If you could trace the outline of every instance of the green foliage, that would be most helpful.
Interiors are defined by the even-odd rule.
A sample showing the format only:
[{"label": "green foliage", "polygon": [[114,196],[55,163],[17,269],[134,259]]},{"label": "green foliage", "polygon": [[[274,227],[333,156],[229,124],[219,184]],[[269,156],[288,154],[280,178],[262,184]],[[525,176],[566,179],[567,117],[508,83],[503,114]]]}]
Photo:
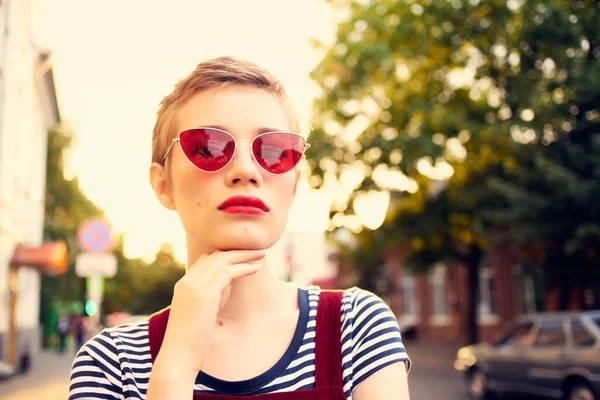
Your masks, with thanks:
[{"label": "green foliage", "polygon": [[158,251],[155,260],[149,264],[140,259],[127,259],[123,256],[122,243],[116,252],[120,267],[116,276],[106,281],[104,301],[103,307],[106,313],[117,312],[127,312],[133,315],[149,315],[170,305],[173,294],[174,285],[185,273],[184,266],[176,261],[171,246],[166,244]]},{"label": "green foliage", "polygon": [[[52,305],[84,304],[86,286],[85,279],[77,276],[75,272],[75,258],[80,251],[77,245],[76,234],[78,225],[90,217],[102,217],[105,213],[84,195],[79,186],[76,178],[67,181],[64,176],[64,153],[70,145],[72,138],[70,134],[62,130],[56,129],[48,131],[47,177],[45,203],[44,240],[65,240],[68,246],[69,256],[69,266],[66,274],[57,276],[43,276],[41,294],[42,314],[50,312],[48,308]],[[170,245],[163,245],[153,262],[149,264],[141,259],[127,259],[123,251],[123,238],[119,237],[113,252],[117,258],[118,271],[115,277],[106,279],[104,301],[102,312],[126,311],[135,314],[149,314],[168,306],[172,299],[174,283],[181,278],[185,271],[182,265],[176,262]]]},{"label": "green foliage", "polygon": [[[322,87],[322,95],[315,103],[309,157],[313,173],[310,182],[319,188],[329,179],[339,179],[352,167],[365,175],[352,196],[368,190],[390,190],[394,199],[383,227],[386,244],[409,244],[408,262],[421,271],[438,260],[458,260],[474,267],[482,253],[497,239],[515,245],[518,261],[544,264],[550,283],[563,282],[566,274],[577,276],[578,283],[598,274],[600,239],[599,201],[600,161],[600,3],[594,1],[444,0],[363,2],[340,0],[331,2],[343,18],[338,27],[335,41],[311,76]],[[376,259],[381,247],[364,245],[356,249],[355,259]],[[452,177],[437,178],[431,170],[451,165]],[[405,185],[406,179],[413,179],[420,187],[416,193]],[[395,172],[395,180],[383,180],[381,172]],[[359,236],[374,236],[375,232],[363,231]],[[371,251],[371,256],[357,254]],[[344,213],[353,214],[351,207]]]},{"label": "green foliage", "polygon": [[[517,110],[510,119],[512,137],[523,144],[513,152],[515,162],[511,168],[505,168],[505,176],[494,176],[489,186],[496,195],[506,200],[503,206],[485,210],[489,221],[509,225],[512,239],[521,249],[520,254],[525,261],[533,260],[545,266],[550,286],[585,287],[590,280],[600,279],[600,204],[597,200],[600,193],[600,24],[600,6],[597,2],[583,1],[570,2],[557,1],[553,2],[528,2],[523,6],[526,17],[534,23],[523,27],[518,38],[521,50],[520,72],[508,81],[512,93],[507,102],[512,110]],[[518,110],[532,110],[527,121],[517,117]],[[523,250],[533,248],[537,251]]]},{"label": "green foliage", "polygon": [[76,233],[78,225],[90,217],[103,217],[103,211],[85,196],[79,187],[77,178],[67,180],[64,176],[64,152],[71,145],[72,137],[68,132],[58,129],[52,129],[48,133],[47,170],[45,200],[44,241],[63,240],[68,244],[68,270],[66,274],[58,276],[42,276],[42,305],[48,305],[53,302],[62,302],[67,303],[84,301],[85,293],[85,281],[75,274],[75,258],[79,251],[76,239]]}]

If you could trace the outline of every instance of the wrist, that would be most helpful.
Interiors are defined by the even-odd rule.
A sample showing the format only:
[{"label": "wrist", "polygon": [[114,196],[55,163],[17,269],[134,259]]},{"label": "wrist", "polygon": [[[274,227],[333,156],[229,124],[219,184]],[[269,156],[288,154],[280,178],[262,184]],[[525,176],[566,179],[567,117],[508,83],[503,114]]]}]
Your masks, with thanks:
[{"label": "wrist", "polygon": [[152,368],[152,376],[157,375],[157,378],[162,381],[177,382],[183,385],[188,385],[186,384],[194,385],[196,377],[199,371],[191,367],[188,367],[188,363],[182,361],[182,359],[178,357],[174,357],[169,354],[160,352],[158,355]]},{"label": "wrist", "polygon": [[146,400],[153,400],[192,399],[194,391],[195,374],[191,374],[191,369],[183,369],[178,363],[168,362],[168,360],[159,356],[153,365],[148,385]]}]

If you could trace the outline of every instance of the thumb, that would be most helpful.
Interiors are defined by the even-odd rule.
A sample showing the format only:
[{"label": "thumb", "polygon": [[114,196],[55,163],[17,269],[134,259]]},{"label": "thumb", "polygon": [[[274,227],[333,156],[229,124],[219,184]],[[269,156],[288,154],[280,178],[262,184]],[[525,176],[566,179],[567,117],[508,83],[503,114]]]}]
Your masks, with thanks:
[{"label": "thumb", "polygon": [[224,307],[228,300],[230,296],[231,292],[231,284],[230,284],[226,286],[222,292],[218,309],[219,311]]}]

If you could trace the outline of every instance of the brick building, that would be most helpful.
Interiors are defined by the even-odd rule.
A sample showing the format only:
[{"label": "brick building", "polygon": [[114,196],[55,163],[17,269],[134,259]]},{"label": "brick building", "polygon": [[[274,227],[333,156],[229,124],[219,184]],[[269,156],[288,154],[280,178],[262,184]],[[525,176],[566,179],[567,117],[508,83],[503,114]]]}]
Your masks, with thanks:
[{"label": "brick building", "polygon": [[[401,263],[402,255],[406,250],[399,246],[389,250],[384,257],[384,269],[386,273],[376,291],[395,313],[405,339],[413,339],[424,342],[442,342],[456,344],[467,344],[467,315],[471,297],[469,292],[467,268],[463,265],[445,265],[441,263],[431,266],[427,273],[416,275]],[[560,289],[545,290],[543,271],[534,269],[526,269],[514,261],[509,248],[496,247],[482,257],[479,269],[479,290],[475,297],[480,341],[494,341],[509,324],[519,315],[537,312],[558,310],[561,296]],[[328,256],[337,267],[337,273],[334,278],[314,280],[313,284],[326,288],[346,288],[359,284],[358,276],[349,263],[340,259],[335,251]],[[583,294],[579,288],[572,291],[566,306],[566,310],[600,309],[600,283],[591,282]]]},{"label": "brick building", "polygon": [[[467,314],[470,297],[468,283],[467,268],[462,265],[447,266],[442,263],[432,266],[427,274],[415,275],[401,265],[397,252],[392,250],[386,256],[386,264],[390,289],[385,299],[395,313],[406,337],[413,337],[419,341],[442,342],[461,344],[467,341]],[[540,302],[540,294],[541,288],[534,277],[525,274],[519,266],[512,263],[507,249],[497,248],[485,255],[482,260],[479,271],[480,287],[476,297],[480,341],[493,341],[506,326],[519,314],[539,311],[543,306]]]}]

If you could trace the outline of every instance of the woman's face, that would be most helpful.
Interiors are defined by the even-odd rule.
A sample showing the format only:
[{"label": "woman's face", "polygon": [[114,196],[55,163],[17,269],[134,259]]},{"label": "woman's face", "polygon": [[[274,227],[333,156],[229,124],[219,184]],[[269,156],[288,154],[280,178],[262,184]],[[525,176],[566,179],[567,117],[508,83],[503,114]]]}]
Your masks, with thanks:
[{"label": "woman's face", "polygon": [[[210,173],[199,170],[185,156],[178,142],[174,144],[169,155],[168,178],[160,166],[153,164],[151,174],[153,187],[162,204],[178,213],[187,235],[188,247],[196,252],[209,252],[215,250],[248,249],[267,249],[277,242],[284,231],[299,176],[298,170],[294,169],[282,175],[271,175],[260,168],[253,159],[249,143],[264,130],[290,131],[290,122],[282,102],[273,95],[261,89],[237,86],[229,86],[222,88],[208,89],[194,96],[179,109],[174,124],[177,133],[191,128],[212,126],[229,132],[239,143],[233,160],[221,171]],[[257,197],[268,207],[268,211],[255,214],[220,208],[225,199],[239,195]],[[165,178],[169,181],[169,185],[164,184]]]}]

